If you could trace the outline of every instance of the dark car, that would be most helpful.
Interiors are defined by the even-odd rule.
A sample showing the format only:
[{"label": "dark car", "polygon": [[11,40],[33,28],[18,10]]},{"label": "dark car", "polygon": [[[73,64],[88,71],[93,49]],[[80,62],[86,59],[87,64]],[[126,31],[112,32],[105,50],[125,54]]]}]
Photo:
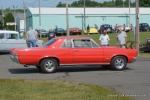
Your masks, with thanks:
[{"label": "dark car", "polygon": [[37,33],[38,31],[38,36],[41,38],[46,38],[49,32],[47,30],[43,29],[36,29]]},{"label": "dark car", "polygon": [[139,25],[141,33],[142,32],[148,31],[146,32],[150,31],[150,27],[148,23],[140,23]]},{"label": "dark car", "polygon": [[49,40],[56,37],[56,33],[52,31],[51,30],[48,34],[48,40]]},{"label": "dark car", "polygon": [[99,32],[101,33],[101,31],[106,30],[108,31],[106,32],[112,33],[110,32],[114,32],[114,31],[111,25],[107,24],[104,24],[100,26]]},{"label": "dark car", "polygon": [[150,39],[146,39],[144,44],[140,47],[140,51],[143,52],[150,52]]},{"label": "dark car", "polygon": [[66,31],[62,28],[55,28],[54,31],[56,34],[56,36],[59,36],[66,35]]}]

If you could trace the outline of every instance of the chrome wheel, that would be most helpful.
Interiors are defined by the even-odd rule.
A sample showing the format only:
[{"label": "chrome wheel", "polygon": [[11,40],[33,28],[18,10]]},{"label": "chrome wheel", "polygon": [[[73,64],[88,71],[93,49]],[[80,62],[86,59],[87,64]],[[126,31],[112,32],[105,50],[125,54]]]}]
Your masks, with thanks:
[{"label": "chrome wheel", "polygon": [[55,67],[55,65],[53,61],[49,60],[47,60],[47,63],[46,61],[44,66],[45,68],[48,72],[50,71],[51,72]]},{"label": "chrome wheel", "polygon": [[50,73],[55,72],[57,67],[58,67],[58,62],[54,59],[44,59],[43,61],[42,59],[41,65],[40,63],[42,71],[46,73]]},{"label": "chrome wheel", "polygon": [[126,58],[122,56],[118,56],[114,57],[111,63],[113,69],[118,70],[122,70],[126,68],[127,62]]},{"label": "chrome wheel", "polygon": [[122,69],[125,65],[125,63],[123,59],[119,58],[117,60],[116,58],[115,65],[117,69]]}]

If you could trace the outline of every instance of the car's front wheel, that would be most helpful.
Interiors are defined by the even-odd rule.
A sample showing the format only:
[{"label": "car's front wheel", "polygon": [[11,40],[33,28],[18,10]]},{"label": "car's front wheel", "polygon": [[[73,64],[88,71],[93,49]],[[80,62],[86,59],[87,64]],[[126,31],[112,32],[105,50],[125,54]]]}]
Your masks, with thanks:
[{"label": "car's front wheel", "polygon": [[46,59],[42,60],[40,64],[42,72],[47,73],[51,73],[55,72],[58,66],[58,64],[57,60],[50,58],[48,59]]},{"label": "car's front wheel", "polygon": [[117,56],[113,58],[111,62],[111,65],[114,70],[116,70],[120,71],[125,69],[127,64],[127,59],[125,57],[121,56]]}]

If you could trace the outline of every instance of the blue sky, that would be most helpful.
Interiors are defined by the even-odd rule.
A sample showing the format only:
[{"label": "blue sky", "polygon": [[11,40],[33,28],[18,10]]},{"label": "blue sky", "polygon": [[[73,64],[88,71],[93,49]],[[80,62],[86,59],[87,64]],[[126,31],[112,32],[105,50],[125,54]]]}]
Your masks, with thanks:
[{"label": "blue sky", "polygon": [[[16,8],[22,8],[23,6],[23,0],[0,0],[0,9],[3,8],[13,8],[14,5]],[[59,2],[61,1],[62,2],[68,1],[70,3],[73,1],[78,1],[76,0],[41,0],[41,6],[51,7],[55,7],[58,3]],[[38,5],[38,0],[24,0],[26,5],[26,6],[31,7],[37,7]],[[110,0],[95,0],[99,2],[108,1],[112,1]]]}]

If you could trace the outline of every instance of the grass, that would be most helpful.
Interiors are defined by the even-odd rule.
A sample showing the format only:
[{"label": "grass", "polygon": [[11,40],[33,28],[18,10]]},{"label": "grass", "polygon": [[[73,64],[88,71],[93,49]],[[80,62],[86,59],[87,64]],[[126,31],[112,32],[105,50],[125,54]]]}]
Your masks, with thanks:
[{"label": "grass", "polygon": [[[145,39],[150,38],[150,32],[140,32],[140,44],[144,44],[145,43]],[[117,34],[113,33],[111,33],[109,34],[110,40],[110,45],[117,45],[118,43],[116,37]],[[135,41],[133,32],[131,32],[126,34],[128,35],[127,41]],[[140,51],[139,57],[148,58],[150,58],[150,53],[143,52],[145,53],[141,52]],[[98,43],[99,43],[99,39],[98,41],[99,37],[99,34],[91,34],[90,37],[91,37]]]},{"label": "grass", "polygon": [[93,85],[84,84],[80,83],[74,83],[63,81],[43,81],[19,80],[13,80],[1,79],[0,82],[0,100],[131,100],[131,98],[123,96],[120,96],[110,90],[99,86]]},{"label": "grass", "polygon": [[[140,32],[140,44],[143,44],[145,41],[145,39],[150,38],[150,32]],[[118,43],[116,38],[117,34],[115,33],[109,33],[110,41],[110,45],[116,45]],[[135,41],[134,37],[134,33],[133,32],[129,32],[128,34],[127,32],[127,37],[128,35],[127,41]],[[98,41],[99,38],[99,34],[90,34],[90,38],[91,36],[95,41],[99,43],[99,39]]]}]

